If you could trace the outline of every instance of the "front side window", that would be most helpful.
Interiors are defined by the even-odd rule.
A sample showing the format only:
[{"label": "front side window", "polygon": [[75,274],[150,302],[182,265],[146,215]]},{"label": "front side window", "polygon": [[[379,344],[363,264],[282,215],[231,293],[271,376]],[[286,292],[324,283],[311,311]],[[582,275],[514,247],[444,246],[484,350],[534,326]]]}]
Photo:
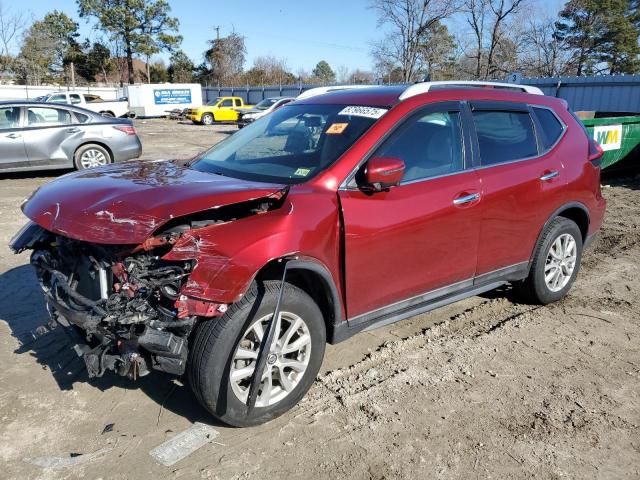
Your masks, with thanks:
[{"label": "front side window", "polygon": [[50,126],[72,124],[72,118],[69,111],[55,108],[35,107],[29,107],[27,111],[27,126]]},{"label": "front side window", "polygon": [[528,112],[515,111],[474,110],[472,113],[480,151],[481,165],[487,166],[535,156],[538,154],[536,139],[532,120]]},{"label": "front side window", "polygon": [[564,130],[564,126],[560,122],[553,112],[545,108],[534,107],[533,110],[542,130],[541,135],[541,143],[544,150],[546,150],[555,144],[562,134]]},{"label": "front side window", "polygon": [[6,107],[0,108],[0,129],[7,129],[16,128],[20,126],[20,107]]},{"label": "front side window", "polygon": [[423,114],[410,120],[404,125],[376,152],[375,157],[395,157],[404,161],[405,171],[402,183],[450,174],[463,170],[463,157],[460,114],[456,111]]},{"label": "front side window", "polygon": [[194,169],[246,180],[292,184],[301,183],[310,179],[332,164],[374,124],[376,119],[369,116],[359,116],[357,107],[346,107],[342,105],[288,105],[252,123],[209,150],[192,165]]},{"label": "front side window", "polygon": [[226,99],[221,102],[219,106],[222,107],[231,107],[232,105],[232,100],[230,99]]}]

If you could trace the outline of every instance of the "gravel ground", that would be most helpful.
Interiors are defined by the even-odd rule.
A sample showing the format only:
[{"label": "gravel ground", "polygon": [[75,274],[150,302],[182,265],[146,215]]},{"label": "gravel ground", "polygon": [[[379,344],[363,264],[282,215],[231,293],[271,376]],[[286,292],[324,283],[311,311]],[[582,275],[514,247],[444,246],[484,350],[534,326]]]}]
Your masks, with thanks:
[{"label": "gravel ground", "polygon": [[[0,477],[15,479],[101,478],[108,479],[161,478],[331,478],[374,479],[397,478],[640,478],[640,175],[606,177],[603,181],[608,210],[600,240],[585,255],[581,272],[569,296],[559,303],[541,308],[514,302],[508,287],[375,331],[361,334],[339,345],[329,347],[321,375],[307,397],[286,416],[253,429],[234,429],[214,424],[219,433],[215,440],[170,468],[156,463],[147,452],[197,421],[212,422],[181,383],[155,373],[136,383],[112,376],[89,382],[81,365],[58,330],[32,341],[28,333],[46,320],[46,312],[26,255],[11,255],[6,244],[24,221],[18,206],[33,189],[61,173],[0,176],[0,386]],[[234,126],[199,127],[160,120],[137,122],[144,148],[143,158],[188,157],[236,131]],[[27,458],[95,453],[87,462],[68,467],[43,469],[23,461]]]}]

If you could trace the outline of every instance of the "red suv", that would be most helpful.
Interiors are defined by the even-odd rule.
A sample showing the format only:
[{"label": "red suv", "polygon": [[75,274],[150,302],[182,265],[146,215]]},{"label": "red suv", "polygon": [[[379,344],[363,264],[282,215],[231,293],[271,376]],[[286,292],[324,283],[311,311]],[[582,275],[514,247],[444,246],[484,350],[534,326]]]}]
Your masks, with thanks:
[{"label": "red suv", "polygon": [[30,221],[11,243],[14,251],[33,249],[32,258],[52,316],[51,325],[60,324],[77,337],[76,351],[84,358],[90,376],[101,376],[107,369],[135,379],[155,369],[177,375],[186,374],[196,397],[209,412],[229,425],[246,426],[268,421],[293,407],[309,389],[321,365],[326,343],[340,342],[361,331],[394,322],[509,283],[526,293],[531,301],[545,304],[565,297],[578,273],[582,251],[600,227],[606,205],[600,191],[599,147],[588,136],[562,100],[493,85],[416,85],[409,87],[379,87],[345,90],[299,99],[248,126],[189,162],[129,162],[67,175],[41,187],[22,206]]}]

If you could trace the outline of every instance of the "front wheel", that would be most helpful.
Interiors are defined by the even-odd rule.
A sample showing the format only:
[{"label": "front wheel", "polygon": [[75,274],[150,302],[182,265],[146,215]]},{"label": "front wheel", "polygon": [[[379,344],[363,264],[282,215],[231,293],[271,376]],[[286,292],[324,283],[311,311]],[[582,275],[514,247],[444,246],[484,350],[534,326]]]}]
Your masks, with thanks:
[{"label": "front wheel", "polygon": [[580,267],[583,243],[581,231],[575,222],[563,217],[556,217],[546,228],[536,248],[529,276],[522,282],[516,286],[527,301],[539,304],[548,304],[559,300],[567,294],[577,275]]},{"label": "front wheel", "polygon": [[202,321],[194,332],[189,358],[188,377],[190,385],[201,404],[219,420],[234,426],[248,426],[260,424],[282,415],[296,404],[306,393],[313,383],[322,363],[326,340],[326,331],[321,311],[310,296],[302,290],[290,284],[285,283],[281,307],[280,329],[276,333],[276,340],[268,353],[266,365],[260,382],[255,408],[249,413],[247,406],[248,395],[258,355],[267,326],[273,316],[280,288],[280,282],[268,281],[253,286],[240,302],[230,307],[222,318]]},{"label": "front wheel", "polygon": [[214,119],[213,115],[209,113],[206,113],[202,115],[201,119],[201,123],[205,125],[212,125],[214,121]]}]

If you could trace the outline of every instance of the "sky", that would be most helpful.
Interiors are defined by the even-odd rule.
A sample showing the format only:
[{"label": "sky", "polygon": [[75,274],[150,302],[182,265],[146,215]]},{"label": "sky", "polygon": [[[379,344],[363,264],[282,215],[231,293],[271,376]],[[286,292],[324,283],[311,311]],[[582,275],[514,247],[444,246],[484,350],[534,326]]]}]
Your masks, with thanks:
[{"label": "sky", "polygon": [[[208,39],[216,38],[214,27],[219,26],[222,37],[234,30],[244,36],[247,50],[247,69],[251,66],[253,59],[258,56],[271,55],[286,59],[289,69],[296,74],[301,69],[311,71],[319,60],[325,60],[335,69],[343,64],[350,69],[371,70],[372,62],[370,55],[371,44],[383,36],[377,24],[376,12],[369,9],[367,0],[226,0],[201,1],[191,0],[169,0],[172,10],[171,14],[180,20],[180,32],[184,38],[182,48],[196,64],[202,62]],[[102,35],[77,14],[76,0],[22,0],[18,10],[16,0],[0,0],[6,9],[25,12],[37,19],[54,9],[61,10],[79,22],[81,38],[97,39]],[[540,8],[554,15],[562,5],[563,0],[537,0]],[[166,59],[168,55],[161,55],[157,57]]]}]

